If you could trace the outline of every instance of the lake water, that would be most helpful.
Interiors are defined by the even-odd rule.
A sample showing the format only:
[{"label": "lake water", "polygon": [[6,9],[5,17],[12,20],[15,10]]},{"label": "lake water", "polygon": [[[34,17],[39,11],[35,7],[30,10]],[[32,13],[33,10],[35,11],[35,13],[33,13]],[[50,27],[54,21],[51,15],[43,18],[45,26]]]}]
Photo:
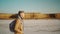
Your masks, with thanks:
[{"label": "lake water", "polygon": [[[60,34],[60,20],[58,19],[42,19],[36,20],[33,19],[29,20],[24,20],[24,34]],[[12,34],[14,33],[10,32],[9,27],[9,23],[10,23],[14,20],[0,20],[0,34]]]}]

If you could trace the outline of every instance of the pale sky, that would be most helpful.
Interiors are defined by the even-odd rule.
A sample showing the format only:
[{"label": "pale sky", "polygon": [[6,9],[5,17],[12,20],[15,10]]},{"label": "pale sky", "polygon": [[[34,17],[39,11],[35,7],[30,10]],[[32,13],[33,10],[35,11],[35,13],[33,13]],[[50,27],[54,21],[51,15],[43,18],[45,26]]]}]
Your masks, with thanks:
[{"label": "pale sky", "polygon": [[47,13],[60,13],[60,0],[0,0],[0,13],[16,13],[20,10],[22,10],[26,12],[34,12]]}]

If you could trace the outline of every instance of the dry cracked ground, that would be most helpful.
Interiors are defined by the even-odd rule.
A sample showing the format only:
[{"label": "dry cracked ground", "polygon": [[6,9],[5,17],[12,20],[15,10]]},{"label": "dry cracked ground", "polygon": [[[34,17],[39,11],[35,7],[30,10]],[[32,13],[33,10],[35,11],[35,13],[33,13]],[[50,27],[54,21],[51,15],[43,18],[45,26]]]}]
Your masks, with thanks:
[{"label": "dry cracked ground", "polygon": [[[23,23],[24,27],[24,34],[60,34],[60,20],[58,19],[42,19],[36,20],[32,19],[30,20],[24,20],[24,25]],[[9,23],[10,23],[14,20],[0,20],[0,34],[15,34],[12,32],[10,32],[9,27]]]}]

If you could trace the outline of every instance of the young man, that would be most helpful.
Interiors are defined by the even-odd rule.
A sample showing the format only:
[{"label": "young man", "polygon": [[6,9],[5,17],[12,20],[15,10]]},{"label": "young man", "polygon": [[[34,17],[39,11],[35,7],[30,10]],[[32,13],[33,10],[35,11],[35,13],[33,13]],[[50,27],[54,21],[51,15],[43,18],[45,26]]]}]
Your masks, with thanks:
[{"label": "young man", "polygon": [[22,21],[24,16],[24,11],[19,11],[18,14],[18,18],[16,20],[15,29],[14,27],[15,31],[14,33],[17,34],[23,34],[23,28],[24,30]]}]

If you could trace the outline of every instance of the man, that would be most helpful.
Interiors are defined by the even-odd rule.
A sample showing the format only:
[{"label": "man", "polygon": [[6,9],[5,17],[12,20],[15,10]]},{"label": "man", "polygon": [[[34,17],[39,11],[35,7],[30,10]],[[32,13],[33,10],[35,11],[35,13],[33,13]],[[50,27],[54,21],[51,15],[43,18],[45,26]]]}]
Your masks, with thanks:
[{"label": "man", "polygon": [[24,30],[22,21],[24,16],[24,11],[19,11],[18,14],[18,18],[16,20],[15,29],[14,27],[15,32],[13,33],[18,34],[23,34],[23,28]]}]

